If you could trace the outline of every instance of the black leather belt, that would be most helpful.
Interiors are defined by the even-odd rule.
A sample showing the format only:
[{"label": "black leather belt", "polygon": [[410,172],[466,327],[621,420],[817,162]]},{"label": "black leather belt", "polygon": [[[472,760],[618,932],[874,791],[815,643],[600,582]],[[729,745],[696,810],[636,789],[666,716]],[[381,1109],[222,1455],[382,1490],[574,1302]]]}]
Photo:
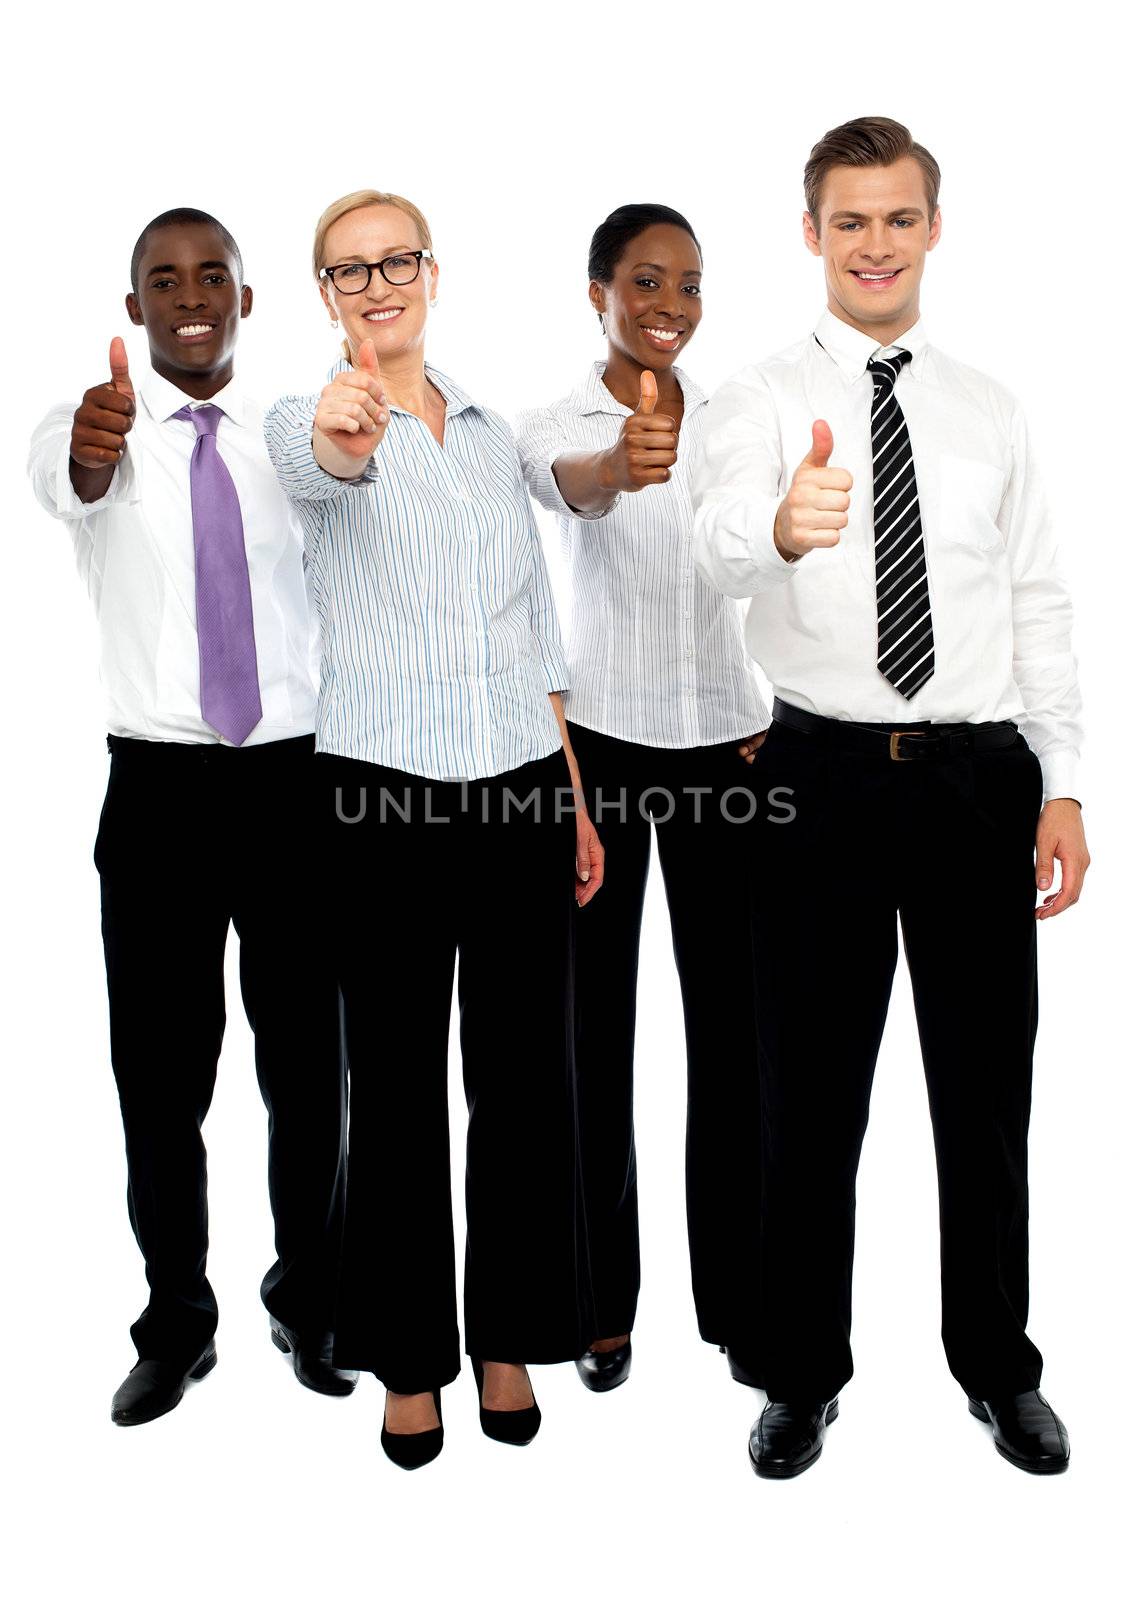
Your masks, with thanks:
[{"label": "black leather belt", "polygon": [[947,760],[955,756],[1005,748],[1015,743],[1019,736],[1017,726],[1014,722],[881,724],[843,721],[812,714],[776,698],[772,710],[773,721],[789,728],[820,738],[847,752],[900,762]]}]

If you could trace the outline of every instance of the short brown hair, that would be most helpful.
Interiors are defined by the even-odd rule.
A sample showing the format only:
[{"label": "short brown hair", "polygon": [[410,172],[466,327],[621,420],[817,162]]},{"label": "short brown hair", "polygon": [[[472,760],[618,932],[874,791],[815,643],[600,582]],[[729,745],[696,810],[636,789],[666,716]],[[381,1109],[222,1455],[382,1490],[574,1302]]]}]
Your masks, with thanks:
[{"label": "short brown hair", "polygon": [[930,223],[939,203],[940,169],[930,152],[914,140],[908,128],[892,119],[873,116],[854,119],[827,132],[814,147],[805,166],[804,183],[806,206],[818,229],[818,215],[825,179],[830,169],[837,166],[866,167],[888,166],[905,157],[910,157],[918,162],[924,179]]},{"label": "short brown hair", "polygon": [[419,208],[410,201],[394,193],[366,189],[353,192],[337,200],[327,207],[318,221],[314,237],[313,256],[314,275],[318,276],[321,268],[325,265],[324,250],[326,235],[335,222],[350,212],[373,206],[386,205],[400,210],[410,217],[417,227],[422,249],[433,251],[432,238],[427,220]]}]

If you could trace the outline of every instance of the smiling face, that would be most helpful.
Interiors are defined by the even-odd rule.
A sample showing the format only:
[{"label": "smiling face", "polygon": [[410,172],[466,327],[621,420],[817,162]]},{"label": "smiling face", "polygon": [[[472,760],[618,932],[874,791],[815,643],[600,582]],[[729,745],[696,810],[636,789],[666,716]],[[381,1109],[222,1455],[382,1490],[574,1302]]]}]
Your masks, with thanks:
[{"label": "smiling face", "polygon": [[937,244],[942,229],[939,208],[930,223],[922,168],[914,158],[908,156],[886,167],[832,166],[823,181],[818,226],[807,211],[804,215],[804,237],[809,250],[823,259],[829,307],[839,318],[885,344],[914,324],[920,315],[920,285],[927,252]]},{"label": "smiling face", "polygon": [[623,355],[642,369],[658,370],[670,367],[689,340],[702,317],[701,290],[702,261],[693,237],[681,227],[663,223],[650,226],[629,242],[615,268],[610,284],[592,282],[589,287],[590,302],[603,317],[611,351]]},{"label": "smiling face", "polygon": [[[438,270],[436,263],[423,261],[417,279],[403,286],[391,285],[376,269],[367,288],[356,294],[339,293],[327,279],[320,279],[320,294],[332,318],[343,324],[353,361],[363,340],[372,338],[380,365],[423,350],[428,309],[436,293]],[[324,241],[324,265],[334,267],[350,262],[375,263],[402,251],[411,252],[425,248],[413,219],[393,205],[374,205],[350,211],[330,226]]]},{"label": "smiling face", "polygon": [[127,295],[126,306],[133,324],[146,327],[153,369],[191,395],[208,388],[212,394],[230,380],[240,320],[251,313],[253,291],[240,283],[238,264],[219,232],[207,224],[188,223],[161,227],[148,236],[138,265],[137,292]]}]

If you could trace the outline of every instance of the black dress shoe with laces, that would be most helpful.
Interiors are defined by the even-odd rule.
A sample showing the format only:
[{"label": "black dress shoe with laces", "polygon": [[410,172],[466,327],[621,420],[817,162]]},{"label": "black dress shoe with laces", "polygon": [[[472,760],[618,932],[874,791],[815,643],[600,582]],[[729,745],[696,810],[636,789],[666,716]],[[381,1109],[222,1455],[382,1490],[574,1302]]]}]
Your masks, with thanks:
[{"label": "black dress shoe with laces", "polygon": [[300,1334],[271,1319],[271,1336],[273,1344],[284,1353],[292,1355],[294,1375],[302,1385],[320,1394],[335,1397],[344,1397],[352,1393],[358,1380],[358,1373],[348,1370],[335,1368],[332,1364],[332,1337],[330,1333]]},{"label": "black dress shoe with laces", "polygon": [[584,1385],[593,1392],[608,1392],[624,1383],[630,1374],[632,1354],[631,1338],[624,1345],[612,1351],[602,1352],[588,1350],[574,1362]]},{"label": "black dress shoe with laces", "polygon": [[1070,1455],[1070,1446],[1066,1427],[1037,1389],[998,1399],[982,1401],[969,1397],[969,1408],[973,1416],[990,1425],[997,1452],[1014,1465],[1025,1471],[1036,1474],[1057,1474],[1067,1469]]},{"label": "black dress shoe with laces", "polygon": [[218,1362],[215,1347],[212,1341],[201,1354],[188,1360],[143,1359],[137,1362],[114,1395],[111,1410],[111,1420],[122,1427],[147,1423],[176,1408],[183,1396],[187,1382],[202,1380]]},{"label": "black dress shoe with laces", "polygon": [[440,1388],[432,1392],[438,1420],[438,1427],[411,1434],[393,1433],[387,1430],[384,1410],[384,1420],[380,1440],[384,1452],[390,1460],[404,1470],[415,1470],[431,1462],[442,1450],[444,1436]]},{"label": "black dress shoe with laces", "polygon": [[821,1454],[826,1427],[838,1417],[838,1398],[818,1404],[769,1401],[755,1423],[749,1440],[749,1452],[754,1470],[760,1476],[771,1478],[790,1478],[800,1474],[815,1463]]}]

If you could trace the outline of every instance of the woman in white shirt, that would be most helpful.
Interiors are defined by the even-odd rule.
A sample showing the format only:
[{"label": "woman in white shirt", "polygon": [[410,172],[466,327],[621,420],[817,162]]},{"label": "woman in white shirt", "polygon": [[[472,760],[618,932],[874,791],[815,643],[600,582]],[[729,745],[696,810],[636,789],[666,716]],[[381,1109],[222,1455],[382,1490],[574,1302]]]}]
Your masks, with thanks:
[{"label": "woman in white shirt", "polygon": [[459,1370],[446,1078],[454,963],[458,956],[462,1060],[469,1111],[466,1193],[465,1343],[477,1374],[484,1431],[505,1443],[527,1444],[540,1421],[524,1363],[576,1359],[589,1338],[583,1237],[577,1205],[570,974],[574,901],[584,905],[600,882],[600,851],[586,815],[579,814],[575,881],[574,784],[560,695],[568,680],[540,544],[509,427],[425,361],[426,318],[439,281],[427,222],[409,200],[363,190],[329,206],[316,231],[314,263],[325,308],[347,337],[322,395],[282,398],[267,418],[267,442],[282,484],[298,510],[323,643],[316,758],[322,777],[327,933],[337,945],[350,1079],[349,1165],[335,1358],[376,1373],[387,1387],[382,1447],[407,1469],[432,1460],[442,1445],[440,1390]]},{"label": "woman in white shirt", "polygon": [[688,1064],[687,1201],[694,1295],[701,1337],[726,1348],[734,1376],[749,1383],[756,1375],[760,1137],[742,822],[753,802],[745,786],[746,766],[769,719],[746,659],[736,605],[697,578],[693,565],[690,477],[706,397],[674,363],[701,320],[702,258],[693,230],[682,215],[661,205],[630,205],[614,211],[594,233],[589,255],[589,296],[607,341],[606,352],[570,396],[521,417],[517,437],[525,478],[534,498],[557,515],[574,582],[567,716],[590,810],[611,864],[609,885],[578,922],[576,964],[579,1125],[593,1276],[596,1337],[577,1366],[588,1388],[605,1392],[627,1378],[640,1275],[632,1090],[640,927],[654,822],[683,998]]}]

